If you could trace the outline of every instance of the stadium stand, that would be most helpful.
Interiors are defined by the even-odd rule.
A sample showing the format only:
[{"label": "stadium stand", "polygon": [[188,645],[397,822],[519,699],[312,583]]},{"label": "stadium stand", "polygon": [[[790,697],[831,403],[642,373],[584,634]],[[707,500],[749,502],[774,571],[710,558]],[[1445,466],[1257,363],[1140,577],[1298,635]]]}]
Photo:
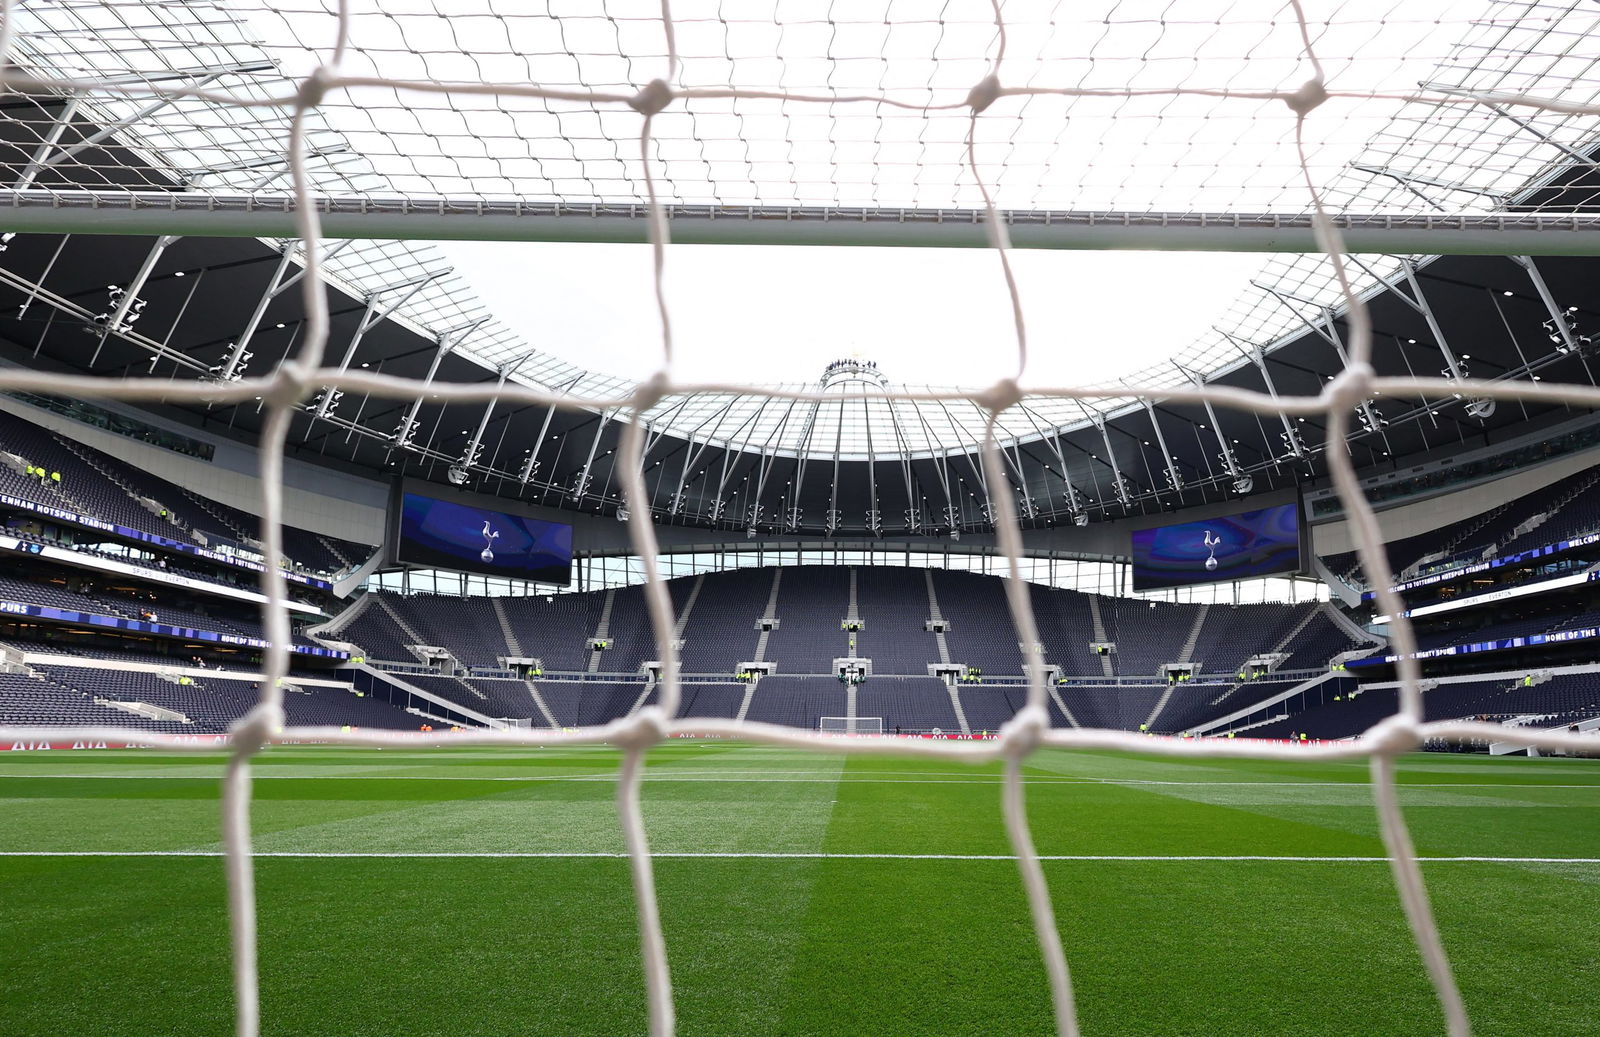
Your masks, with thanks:
[{"label": "stadium stand", "polygon": [[936,639],[925,627],[927,616],[924,572],[916,569],[872,566],[860,566],[852,569],[856,579],[858,612],[864,626],[858,639],[858,655],[872,660],[876,672],[899,674],[925,673],[927,665],[939,661]]},{"label": "stadium stand", "polygon": [[753,659],[759,636],[756,625],[763,616],[772,587],[775,569],[770,568],[749,568],[706,574],[688,624],[683,631],[682,667],[686,673],[731,673],[739,663]]},{"label": "stadium stand", "polygon": [[[821,716],[845,716],[850,697],[830,672],[832,660],[853,654],[872,660],[872,676],[854,691],[856,714],[905,731],[992,731],[1015,713],[1024,695],[1019,684],[956,684],[927,675],[941,660],[939,639],[928,629],[930,584],[944,622],[947,657],[990,678],[1020,678],[1022,657],[1001,580],[968,571],[863,565],[792,565],[734,569],[667,581],[678,624],[684,673],[730,676],[743,661],[759,658],[778,667],[754,692],[734,681],[686,684],[682,715],[732,718],[748,703],[747,718],[813,728]],[[655,699],[640,671],[659,654],[642,587],[500,598],[372,591],[328,630],[380,665],[398,666],[407,681],[446,702],[514,723],[567,726],[607,722]],[[1296,686],[1362,645],[1326,604],[1199,605],[1090,594],[1028,585],[1046,662],[1069,680],[1053,691],[1052,722],[1167,732],[1187,731]],[[196,543],[253,542],[258,519],[8,413],[0,413],[0,489],[25,500]],[[1401,572],[1433,572],[1600,529],[1599,469],[1585,469],[1482,514],[1389,545]],[[20,602],[243,637],[264,636],[256,607],[209,593],[50,567],[25,571],[0,571],[0,597]],[[116,674],[56,663],[7,683],[33,712],[159,724],[91,701],[126,696],[189,716],[194,725],[222,731],[256,694],[250,681],[212,676],[189,686],[141,673],[114,689]],[[1430,694],[1429,716],[1570,717],[1596,707],[1585,683],[1568,675],[1527,688],[1497,681]],[[1420,625],[1423,649],[1585,628],[1600,622],[1600,609],[1577,602],[1563,609],[1460,612]],[[1357,732],[1386,700],[1382,688],[1263,725],[1253,720],[1246,734],[1268,738],[1292,729],[1335,738]],[[323,688],[293,694],[291,716],[411,728],[415,719],[383,703]],[[84,639],[64,647],[17,630],[8,640],[16,651],[156,661],[192,660],[193,646],[147,641],[142,648],[114,649]],[[286,553],[313,572],[349,569],[372,549],[291,527],[285,530]],[[254,574],[180,555],[158,561],[162,573],[254,590]],[[27,521],[13,531],[34,543],[63,544],[90,556],[128,560],[114,545],[59,540]],[[502,671],[508,657],[539,659],[542,710],[528,684]],[[1193,665],[1196,681],[1169,685],[1155,677],[1168,662]],[[409,645],[442,647],[452,658],[430,673]],[[1277,673],[1239,679],[1247,659],[1273,655]],[[1088,647],[1103,635],[1117,650],[1105,661]],[[1327,559],[1336,572],[1354,563],[1349,556]],[[758,627],[769,610],[777,625],[766,635]],[[859,620],[859,632],[842,629],[847,616]],[[609,648],[592,651],[590,638],[604,638]]]},{"label": "stadium stand", "polygon": [[[1386,544],[1396,580],[1443,571],[1481,560],[1487,556],[1504,556],[1600,530],[1600,504],[1592,491],[1600,480],[1600,468],[1588,468],[1469,518]],[[1355,586],[1369,588],[1371,583],[1360,570],[1354,551],[1324,556],[1328,569]]]},{"label": "stadium stand", "polygon": [[946,636],[952,661],[979,668],[989,674],[1016,674],[1021,672],[1022,654],[1006,599],[1003,585],[998,579],[977,574],[946,570],[933,570],[933,581],[943,615],[951,624]]},{"label": "stadium stand", "polygon": [[938,678],[922,677],[872,678],[857,689],[856,716],[883,717],[885,730],[926,731],[937,729],[946,732],[960,731],[960,722],[954,710],[947,686]]},{"label": "stadium stand", "polygon": [[752,699],[745,719],[816,730],[822,716],[846,717],[847,691],[836,679],[828,677],[801,677],[777,675],[761,680]]},{"label": "stadium stand", "polygon": [[[212,500],[8,412],[0,411],[0,489],[23,499],[52,508],[62,508],[151,534],[204,545],[218,540],[249,543],[259,538],[259,522],[255,516]],[[334,572],[349,567],[373,553],[371,547],[320,535],[287,524],[284,531],[285,553],[302,568],[315,572]],[[46,478],[29,477],[25,472],[28,465],[46,469]],[[50,477],[60,472],[59,482]]]},{"label": "stadium stand", "polygon": [[779,626],[771,632],[766,654],[783,673],[826,674],[831,672],[832,660],[848,655],[848,635],[841,627],[849,604],[849,573],[847,567],[815,566],[784,568],[776,610]]}]

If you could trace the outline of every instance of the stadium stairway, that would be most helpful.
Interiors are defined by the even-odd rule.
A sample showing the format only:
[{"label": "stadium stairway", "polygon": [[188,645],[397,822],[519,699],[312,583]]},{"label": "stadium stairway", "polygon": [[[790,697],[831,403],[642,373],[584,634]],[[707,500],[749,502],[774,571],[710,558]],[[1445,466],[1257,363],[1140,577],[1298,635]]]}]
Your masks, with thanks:
[{"label": "stadium stairway", "polygon": [[514,658],[524,658],[525,654],[512,626],[499,597],[495,596],[490,598],[492,610],[495,616],[508,651],[508,656]]},{"label": "stadium stairway", "polygon": [[766,605],[758,620],[761,627],[752,661],[761,662],[766,661],[766,653],[769,647],[772,629],[770,625],[777,621],[776,610],[781,588],[783,569],[779,567],[774,569],[770,592]]},{"label": "stadium stairway", "polygon": [[952,709],[957,720],[962,734],[970,736],[972,731],[955,684],[947,684],[946,689],[951,701]]},{"label": "stadium stairway", "polygon": [[[1103,643],[1108,641],[1107,632],[1103,614],[1100,607],[1098,595],[1089,595],[1089,604],[1095,641]],[[1109,678],[1114,676],[1113,664],[1109,655],[1101,654],[1098,658],[1104,676]]]},{"label": "stadium stairway", "polygon": [[[609,635],[610,623],[617,592],[615,587],[605,592],[601,613],[592,637],[596,640],[605,640]],[[587,664],[587,673],[598,673],[603,650],[596,648],[590,652]]]},{"label": "stadium stairway", "polygon": [[[1079,728],[1084,726],[1065,701],[1059,689],[1052,683],[1046,683],[1047,694],[1054,703],[1062,717],[1066,722],[1066,727]],[[1053,722],[1051,726],[1059,726]]]},{"label": "stadium stairway", "polygon": [[761,679],[760,673],[745,686],[740,704],[734,718],[741,722],[747,718],[750,707]]},{"label": "stadium stairway", "polygon": [[1189,663],[1193,658],[1203,628],[1211,608],[1210,603],[1203,603],[1199,607],[1189,634],[1179,652],[1176,662],[1183,663]]},{"label": "stadium stairway", "polygon": [[[944,617],[940,610],[936,591],[931,569],[925,569],[923,573],[928,601],[930,620],[937,623],[942,623]],[[947,638],[942,630],[937,630],[934,634],[940,665],[949,665],[951,661]]]},{"label": "stadium stairway", "polygon": [[560,729],[560,725],[536,683],[531,679],[524,682],[533,701],[540,714],[552,729]]}]

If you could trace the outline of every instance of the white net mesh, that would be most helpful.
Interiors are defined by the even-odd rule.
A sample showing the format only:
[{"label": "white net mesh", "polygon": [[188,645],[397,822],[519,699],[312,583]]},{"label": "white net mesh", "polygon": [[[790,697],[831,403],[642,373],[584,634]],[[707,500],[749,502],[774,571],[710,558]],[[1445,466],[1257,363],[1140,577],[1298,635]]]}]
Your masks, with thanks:
[{"label": "white net mesh", "polygon": [[[608,3],[586,16],[510,16],[484,5],[389,0],[381,10],[351,3],[209,5],[112,2],[22,6],[4,0],[5,85],[25,96],[62,98],[116,133],[80,147],[49,140],[57,119],[40,117],[38,157],[14,179],[13,210],[37,203],[64,212],[85,202],[137,210],[155,192],[154,221],[172,218],[174,198],[208,211],[241,210],[240,196],[292,216],[307,274],[300,283],[309,320],[297,354],[269,374],[213,384],[0,372],[0,388],[123,400],[263,401],[261,516],[267,557],[281,557],[282,463],[290,414],[328,386],[400,401],[418,398],[416,381],[323,366],[328,325],[320,215],[341,199],[624,207],[646,218],[663,334],[660,372],[642,384],[563,394],[534,384],[430,384],[438,402],[508,401],[560,408],[614,408],[636,420],[673,392],[711,391],[811,399],[788,389],[674,384],[669,297],[661,288],[672,205],[966,208],[980,221],[1013,304],[1016,374],[982,390],[883,395],[966,403],[985,416],[983,446],[1012,619],[1027,653],[1028,703],[992,742],[841,740],[791,728],[676,716],[680,699],[671,602],[657,575],[657,546],[640,467],[644,424],[626,423],[621,466],[661,664],[660,704],[600,728],[575,731],[479,730],[449,738],[449,745],[615,745],[624,749],[617,794],[637,905],[653,1034],[673,1031],[673,998],[638,793],[647,751],[679,730],[819,751],[1005,762],[1003,811],[1049,977],[1058,1034],[1078,1032],[1066,957],[1024,811],[1021,763],[1040,746],[1126,750],[1175,756],[1370,760],[1380,827],[1406,914],[1452,1034],[1469,1030],[1395,794],[1394,759],[1428,740],[1496,740],[1553,749],[1590,747],[1576,735],[1463,722],[1423,723],[1413,634],[1397,595],[1376,578],[1379,609],[1392,616],[1402,690],[1399,711],[1353,742],[1297,747],[1235,741],[1149,739],[1125,732],[1049,728],[1037,627],[1017,567],[1023,544],[995,429],[1022,402],[1115,399],[1129,389],[1023,388],[1028,344],[1008,255],[1016,214],[1066,206],[1137,211],[1215,209],[1305,217],[1323,255],[1289,262],[1300,277],[1347,308],[1349,364],[1318,396],[1287,398],[1209,385],[1142,387],[1167,399],[1327,419],[1329,442],[1343,442],[1356,406],[1375,395],[1433,398],[1467,395],[1596,405],[1600,391],[1552,383],[1376,377],[1370,364],[1372,332],[1332,210],[1413,213],[1418,196],[1458,217],[1502,217],[1548,161],[1548,139],[1587,154],[1595,79],[1571,47],[1596,17],[1572,4],[1491,5],[1490,17],[1463,18],[1455,4],[1345,5],[1335,17],[1309,19],[1299,3],[1236,3],[1225,20],[1181,21],[1171,7],[1128,2],[1074,15],[1078,5],[948,4],[936,18],[915,5],[776,2],[724,17],[713,4]],[[239,1034],[258,1032],[250,799],[252,757],[276,741],[313,740],[362,746],[417,745],[415,735],[281,726],[289,628],[281,573],[263,573],[270,650],[259,705],[234,728],[223,806]],[[1450,118],[1421,118],[1368,157],[1380,173],[1354,177],[1337,144],[1372,139],[1360,105],[1380,97]],[[1346,451],[1326,452],[1367,573],[1389,572],[1381,537]],[[1396,68],[1413,57],[1459,70],[1458,82],[1417,85]],[[8,739],[115,738],[118,732],[13,728]],[[1580,212],[1584,199],[1561,192],[1528,204],[1542,213]],[[1505,56],[1544,50],[1536,76]],[[150,734],[158,750],[194,750],[193,742]],[[1081,73],[1066,83],[1051,78],[1063,62]],[[431,313],[430,325],[473,315]]]}]

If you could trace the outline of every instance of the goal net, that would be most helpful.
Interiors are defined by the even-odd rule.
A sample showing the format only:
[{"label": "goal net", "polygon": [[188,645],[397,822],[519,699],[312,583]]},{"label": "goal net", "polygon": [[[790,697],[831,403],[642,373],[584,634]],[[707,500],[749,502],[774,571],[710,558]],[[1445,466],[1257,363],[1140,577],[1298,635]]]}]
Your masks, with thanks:
[{"label": "goal net", "polygon": [[884,733],[883,717],[820,717],[818,730],[825,734],[865,734],[880,735]]},{"label": "goal net", "polygon": [[[70,375],[4,368],[0,389],[129,401],[259,406],[264,554],[281,557],[285,441],[297,417],[339,424],[338,397],[598,411],[624,428],[617,468],[629,535],[643,566],[660,667],[659,702],[597,729],[477,729],[447,739],[450,745],[615,745],[622,749],[617,795],[639,921],[652,1034],[673,1032],[673,994],[639,792],[646,754],[675,732],[709,733],[825,753],[906,754],[1004,765],[1002,809],[1047,974],[1058,1034],[1078,1032],[1065,948],[1024,812],[1023,762],[1040,747],[1113,749],[1169,756],[1366,760],[1399,898],[1452,1033],[1467,1033],[1467,1018],[1439,938],[1394,786],[1395,758],[1425,742],[1493,739],[1552,749],[1589,747],[1559,731],[1424,721],[1413,636],[1345,442],[1379,396],[1456,407],[1487,401],[1600,402],[1593,387],[1474,375],[1453,361],[1439,374],[1376,377],[1366,293],[1403,259],[1463,251],[1518,256],[1600,250],[1585,191],[1550,174],[1561,147],[1587,155],[1595,113],[1588,70],[1556,58],[1595,29],[1581,5],[1497,2],[1408,5],[1242,0],[1193,17],[1178,6],[957,0],[926,12],[909,5],[609,1],[582,13],[554,15],[502,0],[344,0],[40,4],[2,0],[1,74],[26,143],[0,196],[0,228],[10,233],[201,234],[278,238],[297,267],[307,322],[281,363],[252,365],[241,342],[197,378]],[[672,241],[932,245],[989,248],[1000,298],[985,354],[1010,341],[1011,371],[985,387],[867,394],[974,408],[995,541],[1008,562],[1007,601],[1030,675],[1025,705],[991,742],[854,739],[755,723],[681,718],[673,608],[661,579],[642,458],[651,422],[674,398],[816,400],[811,391],[677,381],[667,272]],[[1398,711],[1358,740],[1301,747],[1052,727],[1036,624],[1020,571],[1019,505],[1002,448],[1043,433],[1018,414],[1024,400],[1065,419],[1161,401],[1240,409],[1270,422],[1316,418],[1332,447],[1321,451],[1393,634],[1402,688]],[[636,384],[535,364],[496,380],[449,383],[355,369],[331,338],[327,283],[362,297],[401,284],[391,315],[444,336],[470,326],[480,359],[501,364],[527,345],[465,296],[424,239],[635,240],[650,244],[655,274],[643,299],[661,315],[658,373]],[[1011,250],[1022,247],[1263,250],[1278,298],[1238,306],[1172,366],[1118,385],[1039,386],[1028,379],[1029,340]],[[222,814],[239,1034],[258,1032],[250,798],[253,758],[276,742],[303,740],[366,746],[416,745],[414,735],[283,726],[289,636],[284,575],[269,565],[261,578],[270,650],[258,706],[234,727]],[[1343,368],[1316,392],[1227,388],[1202,375],[1321,313]],[[119,737],[106,729],[9,728],[7,739]],[[135,284],[107,320],[108,334],[128,335]],[[158,750],[194,749],[180,737],[147,736]]]}]

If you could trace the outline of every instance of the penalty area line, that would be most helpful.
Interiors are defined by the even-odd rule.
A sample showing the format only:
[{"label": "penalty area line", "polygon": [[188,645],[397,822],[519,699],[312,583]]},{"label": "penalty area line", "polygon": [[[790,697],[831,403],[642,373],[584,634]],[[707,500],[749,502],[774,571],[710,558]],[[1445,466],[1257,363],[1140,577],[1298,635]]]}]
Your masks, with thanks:
[{"label": "penalty area line", "polygon": [[[628,859],[629,854],[621,851],[260,851],[250,854],[253,858],[279,859]],[[1016,855],[994,854],[938,854],[720,851],[654,851],[648,855],[655,859],[711,859],[961,861],[1016,862]],[[1050,862],[1307,863],[1363,864],[1390,863],[1386,856],[1243,855],[1060,855],[1040,854],[1037,859]],[[224,858],[226,853],[220,850],[0,850],[0,857],[37,858]],[[1569,857],[1440,856],[1416,858],[1422,864],[1471,863],[1522,864],[1600,864],[1600,857]]]}]

